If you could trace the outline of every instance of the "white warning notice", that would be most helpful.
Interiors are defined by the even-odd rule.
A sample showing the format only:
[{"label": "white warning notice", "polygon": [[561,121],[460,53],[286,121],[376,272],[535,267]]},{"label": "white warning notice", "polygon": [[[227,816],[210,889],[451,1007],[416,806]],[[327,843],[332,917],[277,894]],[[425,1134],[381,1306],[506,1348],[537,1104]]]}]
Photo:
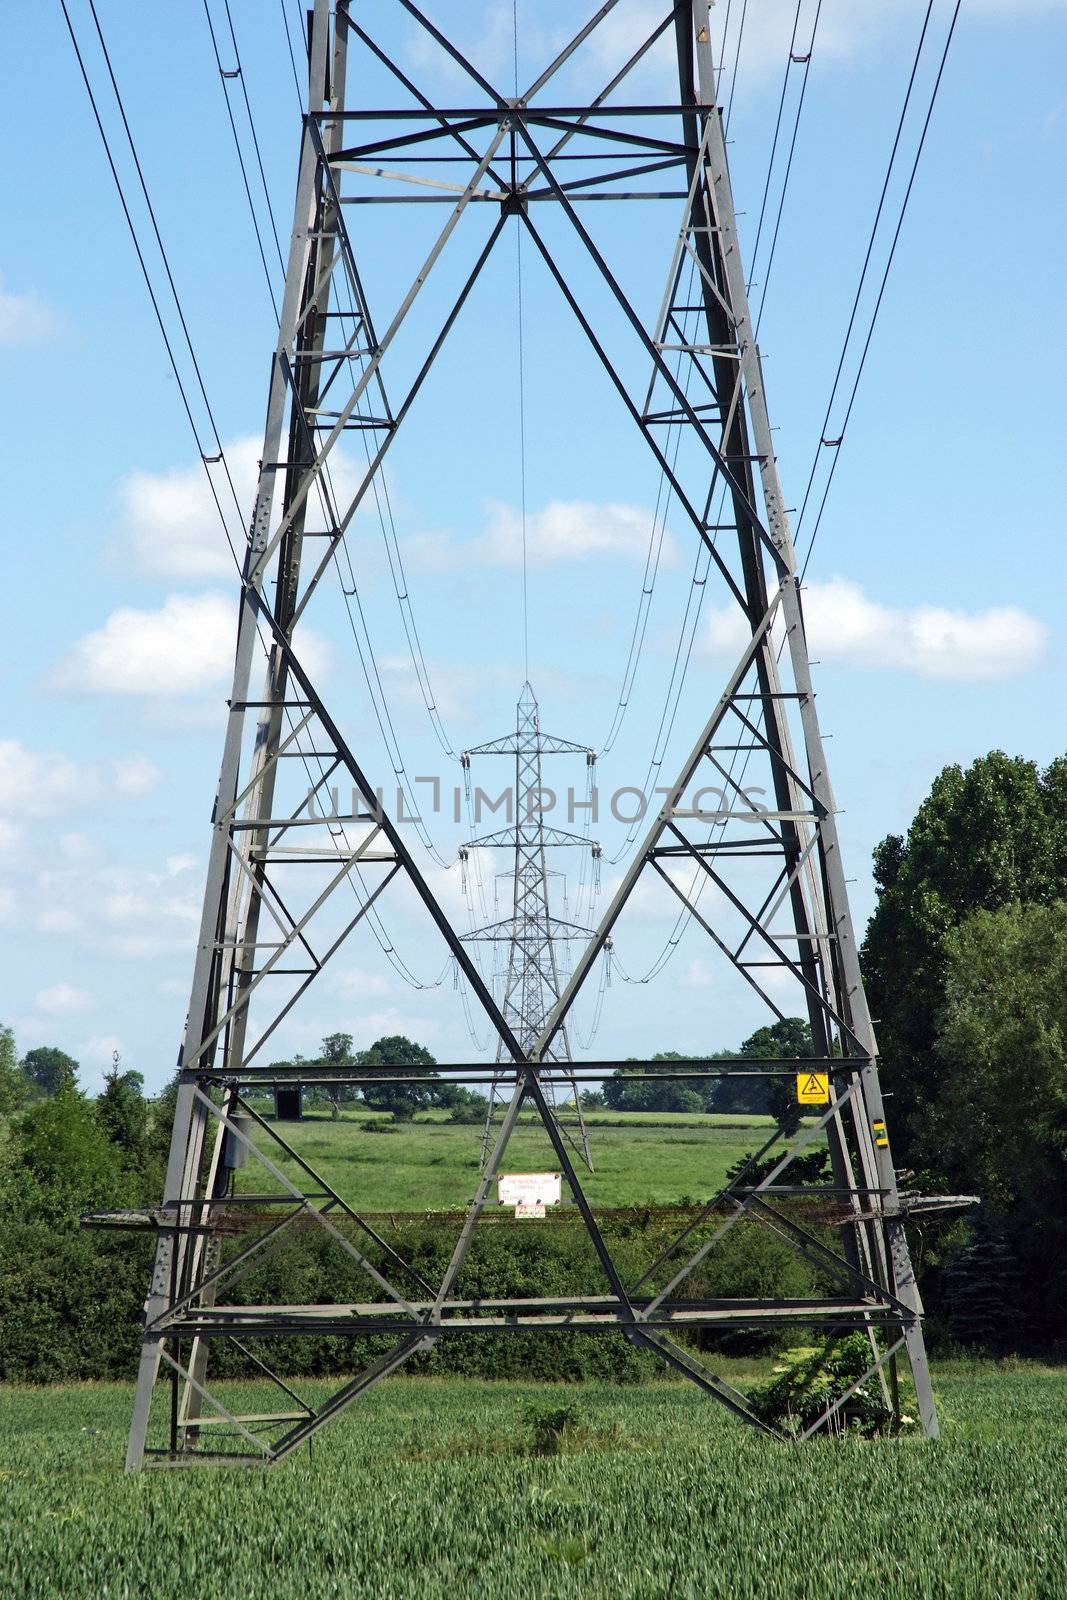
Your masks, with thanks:
[{"label": "white warning notice", "polygon": [[[561,1200],[561,1173],[545,1173],[498,1175],[498,1200],[501,1205],[523,1207],[558,1205]],[[537,1215],[527,1211],[526,1215]]]},{"label": "white warning notice", "polygon": [[517,1220],[527,1219],[544,1218],[546,1214],[546,1208],[544,1204],[528,1203],[518,1203],[514,1209],[514,1214]]}]

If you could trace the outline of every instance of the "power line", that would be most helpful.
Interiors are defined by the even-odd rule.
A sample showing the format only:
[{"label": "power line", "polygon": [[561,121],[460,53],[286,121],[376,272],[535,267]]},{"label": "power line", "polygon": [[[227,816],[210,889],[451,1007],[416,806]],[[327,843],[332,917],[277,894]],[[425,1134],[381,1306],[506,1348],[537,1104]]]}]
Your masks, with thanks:
[{"label": "power line", "polygon": [[[856,395],[871,342],[932,115],[960,8],[961,0],[956,1],[897,222],[841,431],[843,437]],[[806,506],[842,370],[897,153],[927,31],[933,4],[930,0],[924,20],[914,60],[872,231],[820,440],[797,526],[798,535]],[[633,979],[623,971],[624,981],[645,984],[661,972],[678,946],[690,920],[688,911],[683,909],[679,914],[669,937],[656,960],[641,979]],[[839,439],[801,572],[801,581],[805,576],[840,452]],[[755,744],[745,753],[739,780],[742,784],[755,748]],[[693,879],[697,899],[704,886],[699,869]],[[740,755],[735,752],[730,765],[731,777]]]},{"label": "power line", "polygon": [[[334,548],[333,559],[349,623],[379,729],[394,772],[403,785],[420,842],[438,865],[450,866],[437,849],[421,817],[403,757],[357,587],[347,541],[343,534],[340,540],[348,567],[351,588],[346,588]],[[242,82],[247,118],[259,166],[279,260],[284,270],[279,237],[269,199],[256,126],[245,84],[245,75],[228,1],[224,0],[236,67],[230,74],[223,69],[208,0],[202,0],[223,87],[229,121],[244,184],[244,188],[275,315],[279,311],[266,261],[263,242],[239,136],[225,82],[235,76]],[[372,485],[393,579],[417,676],[421,664],[423,676],[419,679],[433,722],[437,708],[430,703],[428,677],[413,617],[403,603],[408,598],[398,583],[398,566],[402,575],[402,565],[395,527],[390,544],[375,477]],[[337,527],[336,500],[329,463],[325,463],[315,488],[327,523]],[[362,641],[350,600],[355,601],[362,633]],[[445,734],[438,716],[434,725],[440,737]],[[348,284],[352,320],[357,314]],[[370,446],[364,432],[364,447],[370,464]],[[442,740],[447,753],[453,754],[445,735]]]},{"label": "power line", "polygon": [[769,285],[770,275],[776,250],[803,109],[811,63],[823,0],[819,0],[814,21],[810,45],[804,63],[804,68],[784,177],[768,259],[761,288],[760,304],[755,324],[754,337],[758,337],[760,325]]},{"label": "power line", "polygon": [[748,5],[748,0],[744,0],[737,35],[730,89],[724,121],[724,132],[728,132],[736,90],[740,52],[745,29]]},{"label": "power line", "polygon": [[793,57],[793,52],[804,0],[797,0],[797,4],[783,78],[771,148],[750,265],[748,286],[750,290],[754,276],[774,166]]},{"label": "power line", "polygon": [[[222,508],[190,402],[131,210],[66,1],[60,0],[64,18],[117,193],[192,434],[238,574],[243,576],[243,566]],[[242,512],[177,289],[170,267],[125,109],[95,7],[90,0],[90,7],[108,74],[164,267],[177,314],[217,447],[216,460],[221,461],[239,517]],[[394,947],[375,905],[368,908],[368,918],[375,938],[398,974],[416,988],[432,987],[415,978]],[[357,882],[358,871],[347,878],[361,906],[367,901]],[[310,783],[313,777],[298,738],[296,745]],[[341,824],[329,828],[332,837],[348,840]],[[256,627],[263,654],[269,654],[262,632]],[[320,779],[325,773],[320,760]]]},{"label": "power line", "polygon": [[293,42],[285,0],[279,0],[279,5],[286,37],[288,51],[298,103],[303,111],[303,98]]},{"label": "power line", "polygon": [[[522,228],[516,227],[517,310],[519,455],[522,574],[522,610],[524,665],[524,681],[529,682],[529,589],[528,578],[525,384],[524,317],[522,263]],[[518,97],[518,0],[513,0],[512,12],[514,78],[514,95]]]},{"label": "power line", "polygon": [[840,446],[846,433],[867,358],[896,250],[941,81],[962,0],[957,0],[909,179],[873,312],[843,421],[842,428],[809,542],[800,577],[803,582],[822,519],[829,491],[840,455]]},{"label": "power line", "polygon": [[[655,516],[646,562],[636,620],[632,634],[622,687],[607,739],[601,748],[602,754],[608,754],[620,730],[627,709],[645,636],[665,526],[666,509],[664,511],[664,522],[659,531],[659,540],[656,544],[656,523]],[[755,264],[765,217],[787,90],[790,69],[796,59],[794,51],[804,0],[797,0],[778,109],[776,124],[768,165],[752,258]],[[822,0],[819,0],[808,52],[803,59],[805,66],[804,81],[795,119],[768,267],[772,261],[792,166],[792,160],[804,97],[804,90],[818,23]],[[734,83],[731,87],[731,102],[736,81],[737,62],[741,44],[741,36],[747,12],[747,5],[741,14],[734,64]],[[657,515],[666,480],[666,470],[661,468],[657,497],[656,511]],[[725,61],[731,9],[728,4],[723,37],[723,57]],[[674,452],[676,462],[682,431],[679,424]],[[689,271],[689,283],[691,289],[696,265],[691,259]],[[691,367],[686,375],[682,391],[688,395]],[[677,381],[682,360],[682,351],[678,352],[675,376]],[[687,670],[692,647],[691,641],[684,666]],[[654,755],[649,774],[658,769]],[[678,698],[684,685],[684,670],[678,690]],[[628,834],[622,849],[632,840],[632,834]],[[687,598],[686,615],[689,609],[691,594]],[[667,500],[669,505],[671,490],[667,487]],[[685,297],[687,305],[691,297],[688,292]],[[655,561],[653,566],[652,553],[655,546]],[[675,717],[679,700],[675,699]],[[670,726],[673,730],[674,719],[672,715]],[[652,579],[649,583],[650,566],[652,570]],[[677,672],[677,651],[674,665]],[[668,688],[668,702],[672,691]],[[611,860],[621,859],[618,855]],[[683,637],[685,625],[683,618]]]},{"label": "power line", "polygon": [[893,173],[932,12],[934,0],[929,0],[910,72],[890,154],[838,362],[820,433],[820,441],[816,448],[796,527],[797,536],[804,518],[818,466],[821,449],[826,440],[832,411],[858,312],[869,266],[871,261],[883,210]]},{"label": "power line", "polygon": [[[222,61],[208,0],[202,1],[220,78],[223,84],[223,93],[244,189],[252,219],[260,258],[275,318],[280,314],[271,273],[267,263],[265,249],[234,117],[227,87],[228,80],[232,75],[223,68]],[[238,56],[236,72],[241,75],[241,64]]]},{"label": "power line", "polygon": [[[89,6],[135,168],[180,324],[214,439],[239,518],[243,517],[242,510],[224,453],[221,438],[207,394],[201,369],[194,348],[149,194],[141,165],[100,23],[94,0],[89,0]],[[65,0],[61,0],[69,31],[73,34]]]},{"label": "power line", "polygon": [[246,78],[240,58],[231,11],[230,0],[223,0],[226,16],[237,65],[237,74],[243,96],[262,186],[280,267],[284,273],[285,264],[277,224],[275,218],[254,119],[249,98]]}]

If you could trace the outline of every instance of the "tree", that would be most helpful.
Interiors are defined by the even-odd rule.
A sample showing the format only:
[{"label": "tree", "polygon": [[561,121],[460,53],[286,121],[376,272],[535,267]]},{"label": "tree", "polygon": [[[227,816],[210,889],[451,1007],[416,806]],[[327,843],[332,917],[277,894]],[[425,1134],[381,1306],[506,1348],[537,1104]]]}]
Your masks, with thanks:
[{"label": "tree", "polygon": [[117,1204],[124,1190],[119,1152],[106,1137],[92,1105],[70,1080],[62,1082],[54,1095],[27,1109],[13,1128],[11,1136],[13,1164],[24,1180],[23,1215],[38,1215],[56,1221],[72,1221],[84,1210]]},{"label": "tree", "polygon": [[[366,1050],[359,1053],[358,1059],[360,1066],[389,1068],[396,1076],[434,1077],[435,1058],[425,1048],[404,1036],[395,1035],[379,1038]],[[370,1108],[390,1111],[397,1120],[408,1120],[417,1111],[434,1103],[435,1093],[426,1082],[394,1082],[363,1085],[363,1099]]]},{"label": "tree", "polygon": [[75,1084],[81,1066],[75,1059],[56,1047],[41,1046],[28,1051],[23,1059],[22,1067],[27,1078],[46,1094],[53,1095],[65,1084]]},{"label": "tree", "polygon": [[14,1034],[10,1027],[0,1024],[0,1115],[8,1115],[23,1108],[29,1095],[30,1085],[25,1073],[17,1061]]},{"label": "tree", "polygon": [[146,1139],[147,1159],[155,1164],[161,1173],[165,1173],[168,1162],[172,1131],[177,1101],[178,1073],[176,1072],[154,1101],[148,1102],[148,1127]]},{"label": "tree", "polygon": [[994,910],[1011,903],[1048,904],[1067,895],[1067,759],[1060,758],[1042,773],[1033,762],[994,751],[968,767],[946,766],[918,810],[906,837],[889,836],[876,849],[873,868],[879,898],[862,949],[863,970],[879,1040],[884,1086],[893,1094],[895,1149],[912,1165],[927,1107],[945,1068],[935,1049],[936,1018],[943,1003],[948,934],[975,910]]},{"label": "tree", "polygon": [[603,1086],[603,1103],[610,1109],[622,1112],[698,1113],[705,1110],[705,1101],[686,1080],[666,1077],[671,1063],[684,1059],[677,1051],[659,1052],[651,1058],[651,1063],[662,1063],[663,1078],[660,1082],[653,1076],[638,1078],[633,1075],[635,1069],[626,1063],[621,1064]]},{"label": "tree", "polygon": [[133,1070],[120,1071],[120,1059],[117,1051],[113,1055],[112,1066],[104,1075],[104,1089],[96,1103],[96,1115],[106,1136],[122,1153],[126,1165],[140,1171],[144,1170],[148,1156],[149,1110],[143,1093],[144,1079],[142,1074]]},{"label": "tree", "polygon": [[[350,1034],[339,1032],[325,1036],[322,1042],[320,1056],[316,1065],[327,1067],[339,1072],[354,1070],[359,1062],[353,1051],[353,1040]],[[357,1086],[340,1083],[329,1083],[314,1086],[311,1091],[313,1098],[323,1098],[330,1104],[332,1116],[336,1119],[343,1103],[359,1100],[359,1092]]]},{"label": "tree", "polygon": [[992,1241],[1009,1245],[1019,1266],[1024,1297],[1035,1331],[1050,1335],[1061,1326],[1067,1300],[1067,1150],[1067,902],[1048,905],[1014,904],[973,914],[944,938],[944,1001],[938,1013],[935,1046],[940,1072],[915,1139],[917,1154],[936,1183],[981,1196],[986,1229],[984,1266],[992,1262]]},{"label": "tree", "polygon": [[[793,1017],[783,1019],[758,1029],[741,1044],[739,1055],[747,1059],[758,1060],[788,1059],[810,1057],[814,1049],[810,1026],[804,1019]],[[766,1080],[765,1099],[768,1111],[779,1123],[785,1136],[789,1137],[799,1129],[802,1110],[796,1098],[794,1077],[776,1077]]]}]

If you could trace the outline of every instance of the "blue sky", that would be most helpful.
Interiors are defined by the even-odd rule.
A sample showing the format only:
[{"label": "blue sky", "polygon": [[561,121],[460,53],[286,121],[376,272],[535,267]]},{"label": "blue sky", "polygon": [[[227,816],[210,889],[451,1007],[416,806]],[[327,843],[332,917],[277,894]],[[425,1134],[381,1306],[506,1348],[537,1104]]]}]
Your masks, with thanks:
[{"label": "blue sky", "polygon": [[[53,1041],[80,1057],[91,1085],[115,1047],[156,1086],[173,1066],[187,993],[232,642],[234,578],[99,144],[58,7],[14,0],[4,9],[9,81],[0,112],[7,164],[0,245],[0,400],[10,598],[0,658],[6,717],[0,736],[0,915],[7,941],[2,1009],[22,1048]],[[871,911],[870,850],[886,832],[903,830],[939,767],[998,747],[1045,762],[1064,749],[1059,567],[1065,228],[1061,195],[1067,135],[1063,73],[1067,4],[966,0],[867,366],[809,573],[808,615],[858,920]],[[414,607],[442,716],[457,750],[507,730],[522,681],[520,567],[515,554],[518,454],[515,243],[507,235],[390,458],[389,484]],[[552,287],[524,256],[531,673],[548,729],[599,749],[613,717],[640,585],[659,472],[605,386]],[[924,7],[825,0],[760,338],[788,502],[803,495]],[[251,492],[275,324],[248,217],[202,7],[155,8],[146,26],[113,0],[98,7],[216,416],[245,505]],[[726,1047],[764,1019],[691,929],[654,986],[613,984],[593,1055]],[[325,1031],[409,1032],[453,1060],[473,1051],[452,983],[416,990],[403,983],[370,939],[356,939],[308,997],[279,1046],[310,1052]],[[600,769],[605,790],[644,778],[695,558],[690,531],[670,514],[645,647],[624,730]],[[758,215],[793,3],[755,7],[742,44],[730,131],[734,189],[747,251]],[[351,545],[362,601],[407,768],[452,782],[417,692],[379,530],[362,517]],[[276,218],[287,233],[299,132],[294,87],[278,8],[234,0],[233,14]],[[337,603],[311,618],[317,676],[371,772],[385,774],[385,754]],[[636,296],[654,310],[670,260],[677,206],[596,223]],[[379,324],[413,271],[431,218],[379,213],[356,236]],[[724,597],[709,589],[666,768],[679,760],[722,685],[731,637]],[[463,4],[434,13],[493,77],[511,75],[511,6]],[[364,7],[383,41],[431,92],[460,104],[466,92],[384,2]],[[583,95],[657,8],[628,0],[568,88]],[[433,982],[445,955],[405,901],[386,917],[408,968]],[[644,971],[671,930],[668,908],[650,898],[618,942],[627,971]],[[520,77],[534,75],[571,10],[519,5]],[[476,219],[427,291],[424,332],[486,224]],[[461,914],[458,874],[429,866],[444,904]],[[443,817],[433,831],[449,860],[462,832]],[[597,830],[611,856],[626,831],[610,820]],[[937,4],[931,28],[941,40],[952,8]],[[75,25],[89,38],[88,8],[74,1]],[[63,161],[41,160],[58,135]],[[917,100],[929,94],[931,50]],[[654,61],[641,88],[662,84]]]}]

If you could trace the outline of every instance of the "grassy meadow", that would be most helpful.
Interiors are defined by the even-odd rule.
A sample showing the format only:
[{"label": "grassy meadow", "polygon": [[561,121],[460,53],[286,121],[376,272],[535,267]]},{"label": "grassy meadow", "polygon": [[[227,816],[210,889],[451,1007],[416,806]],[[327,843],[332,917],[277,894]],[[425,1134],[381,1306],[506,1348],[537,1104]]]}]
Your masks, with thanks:
[{"label": "grassy meadow", "polygon": [[[280,1135],[347,1201],[367,1211],[426,1211],[460,1207],[470,1200],[478,1184],[482,1125],[460,1125],[429,1115],[407,1123],[394,1123],[387,1115],[370,1119],[364,1110],[333,1120],[323,1114],[279,1125]],[[596,1113],[589,1120],[589,1136],[595,1171],[588,1176],[579,1164],[585,1190],[595,1205],[619,1206],[707,1197],[720,1186],[729,1167],[765,1141],[773,1126],[772,1119],[761,1117]],[[511,1139],[502,1169],[507,1172],[556,1170],[558,1162],[541,1122],[524,1117]],[[263,1135],[253,1140],[292,1181],[299,1182],[299,1167]],[[261,1187],[262,1169],[253,1161],[240,1177],[245,1189]],[[368,1132],[359,1124],[372,1120],[382,1131]],[[568,1124],[572,1138],[578,1129]]]},{"label": "grassy meadow", "polygon": [[[583,1386],[584,1429],[565,1454],[531,1455],[523,1408],[547,1392],[532,1385],[393,1379],[323,1432],[312,1448],[269,1472],[204,1467],[123,1477],[120,1470],[132,1390],[119,1384],[6,1390],[0,1398],[0,1518],[3,1540],[0,1593],[23,1600],[133,1600],[253,1600],[328,1600],[373,1595],[395,1600],[550,1600],[573,1595],[593,1600],[849,1600],[868,1595],[895,1600],[1057,1600],[1067,1593],[1067,1369],[960,1364],[939,1368],[935,1376],[943,1423],[941,1441],[780,1443],[755,1436],[686,1384],[665,1381],[632,1389]],[[742,1386],[756,1368],[726,1370]]]}]

